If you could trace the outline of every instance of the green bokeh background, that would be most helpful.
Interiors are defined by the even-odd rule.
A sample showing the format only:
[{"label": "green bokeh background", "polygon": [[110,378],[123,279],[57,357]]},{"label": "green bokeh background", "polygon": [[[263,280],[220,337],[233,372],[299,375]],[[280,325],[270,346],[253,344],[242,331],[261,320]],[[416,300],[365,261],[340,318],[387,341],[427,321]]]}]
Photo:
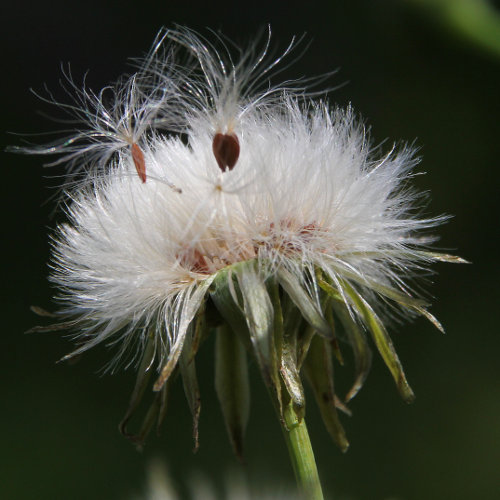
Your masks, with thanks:
[{"label": "green bokeh background", "polygon": [[[308,423],[327,497],[345,500],[500,499],[500,396],[498,314],[498,196],[500,59],[402,0],[259,3],[115,2],[80,2],[20,2],[2,8],[2,130],[27,133],[54,130],[59,127],[36,112],[53,112],[27,90],[58,87],[61,62],[71,62],[77,82],[88,68],[88,83],[97,90],[127,70],[126,58],[146,52],[158,29],[176,22],[202,31],[206,27],[219,29],[242,45],[270,22],[275,42],[283,48],[292,35],[306,32],[312,46],[283,77],[313,75],[340,68],[330,83],[341,86],[331,94],[331,100],[343,106],[350,102],[372,128],[373,139],[389,148],[393,140],[415,141],[424,159],[419,169],[427,174],[414,179],[420,189],[431,191],[429,213],[455,215],[440,231],[440,246],[472,261],[473,265],[440,264],[431,289],[436,298],[432,311],[447,328],[444,337],[423,319],[396,329],[392,334],[418,400],[410,407],[401,402],[385,367],[377,357],[365,388],[352,403],[353,417],[343,419],[352,448],[343,456],[330,441],[313,404],[308,406]],[[252,406],[244,467],[233,458],[213,389],[212,341],[204,345],[198,358],[202,392],[201,449],[192,455],[191,422],[180,382],[175,387],[161,437],[151,436],[143,453],[139,453],[117,433],[117,423],[124,413],[133,382],[133,371],[102,377],[97,372],[111,354],[102,346],[73,366],[55,362],[71,348],[69,341],[56,334],[24,335],[24,331],[40,321],[28,310],[31,303],[51,309],[51,291],[47,282],[48,232],[62,216],[52,217],[51,191],[40,159],[3,154],[3,285],[0,367],[2,450],[0,458],[0,497],[7,499],[128,499],[144,490],[146,466],[152,457],[162,456],[182,492],[196,470],[203,472],[220,488],[228,471],[240,470],[252,485],[272,483],[277,490],[294,481],[281,433],[256,368],[252,366]],[[340,388],[345,388],[352,377],[352,365],[337,369]],[[19,138],[3,132],[3,144],[19,144]]]}]

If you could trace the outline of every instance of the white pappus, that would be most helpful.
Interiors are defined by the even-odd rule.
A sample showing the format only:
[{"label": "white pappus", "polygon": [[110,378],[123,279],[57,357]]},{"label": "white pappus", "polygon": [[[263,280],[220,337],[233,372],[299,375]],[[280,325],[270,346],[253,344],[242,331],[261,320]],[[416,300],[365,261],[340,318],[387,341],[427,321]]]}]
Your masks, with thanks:
[{"label": "white pappus", "polygon": [[[298,408],[303,406],[302,367],[307,373],[307,355],[312,336],[325,339],[340,358],[331,318],[340,319],[356,360],[356,378],[347,400],[360,389],[371,363],[364,332],[370,334],[406,401],[413,396],[379,313],[423,314],[440,328],[438,321],[427,311],[428,302],[413,295],[409,280],[428,272],[429,264],[437,260],[458,262],[462,259],[429,250],[423,234],[443,221],[444,217],[418,218],[420,197],[408,184],[417,161],[411,147],[403,146],[380,156],[351,108],[339,109],[309,95],[304,80],[273,87],[267,82],[282,58],[268,61],[268,39],[263,49],[240,52],[237,62],[230,57],[231,50],[218,40],[221,50],[186,28],[162,31],[138,72],[111,88],[112,104],[106,104],[103,92],[77,91],[82,106],[69,109],[88,123],[91,129],[79,132],[59,143],[28,152],[59,153],[71,171],[85,171],[84,182],[67,192],[66,208],[69,221],[61,225],[55,237],[51,279],[59,289],[60,315],[69,322],[80,345],[72,356],[104,341],[119,347],[113,366],[126,354],[143,361],[139,372],[149,374],[156,365],[160,374],[154,389],[160,392],[186,350],[192,348],[196,320],[211,308],[217,311],[216,328],[221,321],[236,330],[224,289],[243,316],[249,342],[267,384],[285,387]],[[288,359],[266,334],[278,316],[287,324],[286,311],[299,313],[294,335],[294,356]],[[343,449],[347,446],[340,426],[331,432]],[[284,57],[294,48],[293,42],[284,53]],[[336,396],[334,405],[344,408]]]}]

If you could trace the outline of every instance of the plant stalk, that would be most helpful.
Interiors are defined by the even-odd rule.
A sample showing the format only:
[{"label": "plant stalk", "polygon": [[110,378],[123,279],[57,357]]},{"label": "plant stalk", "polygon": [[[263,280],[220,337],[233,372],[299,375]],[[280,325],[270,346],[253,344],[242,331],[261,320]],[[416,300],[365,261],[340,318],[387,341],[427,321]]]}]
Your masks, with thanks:
[{"label": "plant stalk", "polygon": [[284,425],[282,425],[283,432],[293,467],[297,483],[305,500],[324,500],[314,455],[304,417],[300,422],[290,402],[284,409]]}]

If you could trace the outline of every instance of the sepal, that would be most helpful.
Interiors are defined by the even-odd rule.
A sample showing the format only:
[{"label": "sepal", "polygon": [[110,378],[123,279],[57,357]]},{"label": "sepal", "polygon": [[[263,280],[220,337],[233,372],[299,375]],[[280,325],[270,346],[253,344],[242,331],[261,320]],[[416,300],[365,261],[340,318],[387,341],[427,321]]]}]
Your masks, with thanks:
[{"label": "sepal", "polygon": [[320,308],[306,292],[303,285],[296,276],[284,268],[280,268],[277,272],[277,277],[280,285],[301,312],[305,320],[319,333],[326,338],[331,340],[333,336],[331,329]]},{"label": "sepal", "polygon": [[247,357],[245,349],[238,337],[228,326],[224,325],[216,329],[215,364],[215,386],[225,423],[233,449],[237,457],[242,461],[243,455],[243,443],[245,430],[248,422],[250,403],[250,393],[248,376]]},{"label": "sepal", "polygon": [[312,338],[308,354],[304,364],[304,370],[308,380],[312,386],[316,401],[319,407],[323,421],[328,431],[335,442],[343,452],[347,451],[349,445],[343,428],[338,417],[336,405],[336,398],[334,390],[333,372],[332,355],[329,343],[324,339],[316,335]]},{"label": "sepal", "polygon": [[342,286],[345,293],[348,297],[353,307],[363,322],[365,326],[370,332],[378,350],[395,381],[401,396],[405,402],[410,403],[415,399],[414,393],[408,383],[402,366],[389,335],[382,322],[368,303],[351,285],[343,281]]}]

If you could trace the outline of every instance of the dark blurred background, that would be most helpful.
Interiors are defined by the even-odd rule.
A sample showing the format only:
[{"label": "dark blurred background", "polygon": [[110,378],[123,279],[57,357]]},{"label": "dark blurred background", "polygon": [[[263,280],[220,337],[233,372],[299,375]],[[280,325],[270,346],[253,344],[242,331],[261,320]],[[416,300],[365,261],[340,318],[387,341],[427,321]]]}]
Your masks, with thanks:
[{"label": "dark blurred background", "polygon": [[[450,2],[369,0],[317,2],[148,2],[78,0],[43,2],[21,1],[1,6],[2,110],[2,145],[19,144],[21,139],[6,132],[32,133],[56,130],[59,126],[40,115],[54,111],[29,92],[29,87],[58,89],[61,62],[70,62],[77,82],[88,69],[88,84],[97,90],[129,69],[127,58],[144,54],[159,28],[175,22],[199,30],[216,28],[243,45],[270,22],[275,44],[283,49],[293,34],[305,33],[312,43],[307,52],[283,77],[315,75],[339,68],[330,84],[341,86],[331,94],[331,100],[343,106],[351,103],[372,128],[373,139],[389,148],[393,140],[415,141],[424,159],[419,169],[427,174],[414,179],[420,189],[431,191],[429,213],[455,215],[440,231],[440,247],[469,259],[473,265],[440,264],[431,289],[436,301],[432,310],[448,331],[444,337],[423,319],[393,330],[394,339],[418,400],[409,407],[400,400],[388,373],[377,355],[365,388],[352,403],[353,416],[342,418],[352,446],[345,456],[331,443],[310,397],[308,423],[327,497],[345,500],[500,499],[500,399],[498,309],[498,207],[500,50],[494,49],[496,4],[481,18],[489,27],[492,43],[484,43],[481,28],[464,29],[474,16],[465,12],[458,22],[439,7]],[[47,282],[49,249],[48,234],[62,215],[51,216],[53,202],[43,203],[53,194],[42,159],[3,153],[3,306],[0,358],[2,452],[0,460],[0,497],[7,499],[128,499],[144,490],[146,466],[152,457],[162,456],[182,493],[195,471],[203,472],[221,489],[226,473],[239,468],[252,485],[270,483],[278,490],[294,480],[282,436],[256,367],[252,366],[252,406],[244,468],[233,457],[216,400],[212,377],[213,342],[208,341],[200,351],[198,368],[202,389],[201,450],[192,455],[191,420],[179,380],[175,387],[161,437],[151,436],[142,454],[117,433],[117,424],[126,408],[134,378],[132,370],[103,378],[97,373],[111,354],[103,347],[94,350],[73,366],[55,362],[72,348],[70,342],[57,333],[24,335],[25,330],[41,321],[28,310],[33,303],[51,310],[51,290]],[[337,369],[338,386],[344,390],[352,378],[352,365]]]}]

